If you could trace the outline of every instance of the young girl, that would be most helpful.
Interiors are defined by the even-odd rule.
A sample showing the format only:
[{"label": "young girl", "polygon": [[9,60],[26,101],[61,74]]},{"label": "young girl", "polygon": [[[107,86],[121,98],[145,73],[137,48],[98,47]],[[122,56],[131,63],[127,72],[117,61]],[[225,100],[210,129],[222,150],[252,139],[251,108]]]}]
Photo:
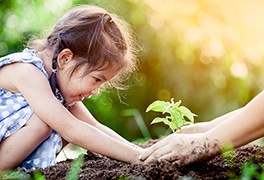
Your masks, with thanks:
[{"label": "young girl", "polygon": [[134,52],[129,34],[123,21],[103,9],[93,6],[83,5],[74,8],[61,17],[48,37],[40,40],[31,41],[30,48],[18,53],[11,54],[0,59],[0,170],[6,170],[21,166],[29,169],[36,168],[44,168],[54,164],[56,155],[63,146],[61,137],[67,142],[75,144],[81,147],[113,158],[132,163],[137,162],[138,156],[143,150],[124,139],[113,131],[96,121],[83,104],[82,100],[98,94],[100,87],[107,83],[116,87],[122,76],[135,69]]},{"label": "young girl", "polygon": [[264,104],[264,90],[252,100],[244,107],[217,118],[212,121],[208,122],[199,123],[182,128],[179,134],[172,134],[149,148],[143,153],[140,155],[140,159],[145,161],[145,163],[152,161],[165,159],[178,162],[178,164],[185,165],[206,159],[222,152],[224,147],[226,151],[231,148],[236,148],[244,145],[252,141],[264,136],[264,118],[263,114]]}]

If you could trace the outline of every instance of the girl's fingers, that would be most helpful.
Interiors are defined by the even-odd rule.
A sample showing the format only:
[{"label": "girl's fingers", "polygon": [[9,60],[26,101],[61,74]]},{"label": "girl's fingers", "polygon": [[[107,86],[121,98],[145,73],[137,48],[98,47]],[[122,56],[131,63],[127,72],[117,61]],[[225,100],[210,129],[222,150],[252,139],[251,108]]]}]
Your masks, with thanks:
[{"label": "girl's fingers", "polygon": [[163,146],[165,147],[160,148],[155,151],[154,151],[145,159],[144,163],[146,164],[154,161],[158,161],[159,158],[164,156],[168,154],[171,154],[171,149],[167,147],[169,146]]},{"label": "girl's fingers", "polygon": [[153,152],[154,153],[161,148],[165,146],[166,146],[167,142],[166,144],[166,141],[162,140],[160,141],[148,148],[147,148],[144,150],[143,151],[139,156],[138,158],[142,161],[144,161],[150,157],[151,156],[153,156]]},{"label": "girl's fingers", "polygon": [[152,147],[148,147],[150,148],[147,148],[144,150],[143,151],[138,157],[139,160],[144,161],[150,156],[151,156],[151,154],[156,150]]}]

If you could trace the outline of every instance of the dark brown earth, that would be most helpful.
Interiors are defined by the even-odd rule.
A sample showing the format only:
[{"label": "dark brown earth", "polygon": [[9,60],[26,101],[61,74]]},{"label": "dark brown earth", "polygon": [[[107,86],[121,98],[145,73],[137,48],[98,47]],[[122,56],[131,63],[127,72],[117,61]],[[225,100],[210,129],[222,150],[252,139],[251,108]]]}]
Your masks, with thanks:
[{"label": "dark brown earth", "polygon": [[[119,179],[143,180],[182,179],[200,179],[205,180],[214,179],[241,179],[245,178],[250,179],[261,179],[260,174],[264,172],[263,168],[264,158],[264,146],[252,145],[248,145],[239,148],[234,151],[213,157],[212,159],[187,166],[181,167],[175,164],[164,161],[162,162],[156,162],[146,165],[133,165],[112,159],[92,152],[88,152],[84,156],[84,161],[82,166],[77,167],[81,168],[77,179],[86,180],[96,180]],[[56,165],[43,169],[32,171],[18,169],[18,171],[2,176],[0,174],[0,179],[16,179],[18,176],[22,179],[40,179],[44,177],[48,180],[75,179],[77,178],[69,177],[71,167],[73,160],[68,160],[57,163]],[[147,142],[139,145],[145,147],[156,142],[158,140],[151,140]],[[247,168],[244,168],[247,162]],[[78,170],[74,171],[78,173]]]}]

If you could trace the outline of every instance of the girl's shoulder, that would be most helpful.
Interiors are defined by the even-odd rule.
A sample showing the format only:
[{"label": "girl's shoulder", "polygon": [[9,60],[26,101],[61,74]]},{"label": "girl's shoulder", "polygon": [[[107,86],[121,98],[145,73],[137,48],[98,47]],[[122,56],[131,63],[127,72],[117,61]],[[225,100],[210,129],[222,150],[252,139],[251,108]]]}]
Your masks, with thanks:
[{"label": "girl's shoulder", "polygon": [[32,51],[28,49],[25,49],[21,52],[13,53],[0,58],[0,66],[1,66],[17,62],[32,62],[37,61],[35,62],[42,61],[35,55],[34,51]]},{"label": "girl's shoulder", "polygon": [[44,68],[44,62],[38,57],[36,55],[33,51],[26,48],[21,52],[13,53],[0,58],[0,68],[5,67],[3,66],[8,65],[10,64],[19,62],[26,63],[30,63],[34,65],[44,73],[47,78],[48,76],[48,75]]}]

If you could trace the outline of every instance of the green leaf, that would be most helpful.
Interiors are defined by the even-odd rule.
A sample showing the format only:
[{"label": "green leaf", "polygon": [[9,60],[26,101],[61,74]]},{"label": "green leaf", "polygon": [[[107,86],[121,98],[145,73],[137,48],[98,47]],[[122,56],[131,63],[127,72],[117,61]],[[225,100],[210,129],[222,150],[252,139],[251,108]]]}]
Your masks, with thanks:
[{"label": "green leaf", "polygon": [[176,121],[176,122],[183,119],[182,117],[182,113],[178,110],[174,110],[171,114],[172,121]]},{"label": "green leaf", "polygon": [[[177,101],[174,105],[173,103],[173,109],[177,109],[181,103],[181,100]],[[173,101],[172,100],[172,102],[173,102]]]},{"label": "green leaf", "polygon": [[[34,179],[41,180],[46,180],[45,176],[39,171],[37,170],[38,171],[34,171],[33,175]],[[22,180],[22,177],[21,178]]]},{"label": "green leaf", "polygon": [[166,109],[169,104],[168,102],[160,101],[158,100],[152,103],[147,107],[146,112],[148,112],[152,110],[153,111],[158,112],[162,112],[166,111]]},{"label": "green leaf", "polygon": [[82,164],[83,166],[84,159],[84,155],[82,154],[80,155],[75,159],[73,161],[71,165],[71,167],[66,177],[66,180],[74,180],[78,179],[79,174],[81,170]]},{"label": "green leaf", "polygon": [[165,118],[157,117],[150,123],[153,124],[163,122]]},{"label": "green leaf", "polygon": [[171,122],[167,119],[169,118],[165,118],[157,117],[150,123],[153,124],[162,122],[167,125],[170,126]]},{"label": "green leaf", "polygon": [[183,126],[192,124],[194,122],[186,121],[185,122]]},{"label": "green leaf", "polygon": [[183,117],[182,118],[182,113],[178,110],[176,110],[172,115],[172,121],[175,125],[176,123],[177,129],[183,126],[185,121]]},{"label": "green leaf", "polygon": [[182,114],[188,118],[191,122],[194,122],[194,116],[198,116],[196,114],[192,113],[189,109],[184,106],[180,106],[178,109],[182,112]]},{"label": "green leaf", "polygon": [[171,122],[168,124],[170,128],[174,133],[178,128],[175,123]]},{"label": "green leaf", "polygon": [[172,122],[168,120],[168,117],[164,118],[163,119],[163,123],[167,125],[168,125]]}]

